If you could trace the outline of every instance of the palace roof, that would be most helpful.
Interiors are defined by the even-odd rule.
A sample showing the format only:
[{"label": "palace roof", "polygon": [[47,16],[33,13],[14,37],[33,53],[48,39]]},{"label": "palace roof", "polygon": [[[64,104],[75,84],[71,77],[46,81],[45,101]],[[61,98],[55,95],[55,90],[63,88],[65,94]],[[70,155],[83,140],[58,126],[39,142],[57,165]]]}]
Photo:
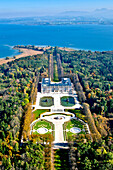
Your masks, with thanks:
[{"label": "palace roof", "polygon": [[51,78],[43,78],[42,81],[42,85],[43,87],[46,86],[44,87],[49,86],[71,86],[71,82],[70,78],[61,78],[63,79],[59,82],[53,82],[49,79]]}]

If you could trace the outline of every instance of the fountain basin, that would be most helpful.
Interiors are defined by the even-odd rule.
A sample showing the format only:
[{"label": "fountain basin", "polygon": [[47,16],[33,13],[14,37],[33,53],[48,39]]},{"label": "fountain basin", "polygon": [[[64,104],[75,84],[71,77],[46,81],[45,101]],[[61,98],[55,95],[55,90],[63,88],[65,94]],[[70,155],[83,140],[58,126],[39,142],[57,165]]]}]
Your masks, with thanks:
[{"label": "fountain basin", "polygon": [[48,129],[46,128],[41,128],[37,129],[37,132],[40,134],[44,134],[48,132]]},{"label": "fountain basin", "polygon": [[75,133],[80,133],[81,131],[81,129],[76,127],[74,127],[70,129],[70,132],[74,133],[77,134]]}]

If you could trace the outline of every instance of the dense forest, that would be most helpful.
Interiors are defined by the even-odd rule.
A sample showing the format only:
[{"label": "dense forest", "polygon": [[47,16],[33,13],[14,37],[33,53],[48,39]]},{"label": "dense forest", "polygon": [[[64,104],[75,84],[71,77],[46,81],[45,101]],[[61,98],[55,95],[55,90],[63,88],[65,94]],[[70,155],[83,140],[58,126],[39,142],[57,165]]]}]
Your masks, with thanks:
[{"label": "dense forest", "polygon": [[[111,123],[113,120],[113,52],[96,52],[76,50],[72,51],[61,50],[59,47],[51,47],[50,49],[45,50],[43,55],[30,56],[23,58],[21,58],[0,66],[0,138],[0,169],[38,169],[51,169],[52,165],[51,157],[52,151],[52,145],[53,137],[50,135],[30,135],[29,132],[30,124],[33,120],[32,109],[31,105],[35,103],[37,91],[37,86],[40,80],[40,77],[47,76],[51,73],[53,77],[53,64],[55,59],[57,63],[58,73],[59,80],[62,77],[70,77],[74,85],[74,87],[77,92],[79,100],[82,106],[81,111],[89,125],[91,136],[79,135],[80,136],[73,135],[73,138],[69,139],[69,148],[68,152],[70,165],[70,169],[113,169],[113,139]],[[48,58],[52,60],[48,64]],[[23,135],[23,143],[20,142]],[[82,116],[78,118],[82,118]]]},{"label": "dense forest", "polygon": [[[85,118],[88,123],[91,133],[91,139],[92,143],[88,142],[88,138],[81,135],[74,137],[71,140],[71,144],[72,150],[71,156],[73,168],[78,167],[78,169],[112,169],[113,165],[113,129],[112,125],[113,121],[113,52],[102,52],[94,51],[96,52],[78,50],[70,51],[63,51],[57,48],[56,50],[60,55],[61,60],[65,76],[69,76],[71,78],[78,95],[79,100],[83,106],[82,113],[85,117]],[[74,146],[75,141],[78,145],[77,148],[77,152],[73,154]],[[83,143],[84,139],[87,139],[87,142]],[[81,114],[79,118],[82,118]]]},{"label": "dense forest", "polygon": [[[21,146],[21,139],[22,133],[25,140],[29,136],[29,132],[30,124],[33,120],[31,112],[31,105],[35,102],[37,91],[37,85],[39,80],[39,76],[47,69],[48,65],[47,59],[45,55],[38,55],[36,56],[23,58],[4,64],[0,66],[0,104],[1,102],[0,109],[0,147],[0,169],[10,169],[14,168],[19,169],[49,169],[51,165],[50,160],[50,155],[51,147],[50,147],[52,139],[50,135],[40,136],[34,137],[32,135],[28,142]],[[42,145],[41,140],[45,141],[50,143],[50,145]],[[41,141],[36,144],[36,140]],[[34,141],[35,138],[35,143]]]},{"label": "dense forest", "polygon": [[84,91],[87,98],[87,101],[90,105],[91,111],[96,114],[103,115],[110,118],[111,117],[113,117],[113,70],[113,52],[95,52],[87,51],[89,52],[78,50],[80,51],[66,52],[61,52],[61,56],[62,64],[65,73],[74,73],[78,75],[79,79]]}]

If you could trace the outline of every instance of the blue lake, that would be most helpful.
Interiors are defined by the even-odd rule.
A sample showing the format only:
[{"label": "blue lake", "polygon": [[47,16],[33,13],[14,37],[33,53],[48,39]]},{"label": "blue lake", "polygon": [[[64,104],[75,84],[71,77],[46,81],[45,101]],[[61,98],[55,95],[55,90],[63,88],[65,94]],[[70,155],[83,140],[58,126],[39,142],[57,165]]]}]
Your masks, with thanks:
[{"label": "blue lake", "polygon": [[14,45],[29,45],[27,44],[36,45],[47,45],[54,46],[69,47],[77,49],[91,50],[93,51],[97,50],[98,51],[102,51],[113,50],[113,26],[107,25],[83,25],[55,26],[37,26],[17,25],[2,25],[1,23],[0,28],[0,58],[8,56],[12,56],[18,54],[18,51],[10,49]]}]

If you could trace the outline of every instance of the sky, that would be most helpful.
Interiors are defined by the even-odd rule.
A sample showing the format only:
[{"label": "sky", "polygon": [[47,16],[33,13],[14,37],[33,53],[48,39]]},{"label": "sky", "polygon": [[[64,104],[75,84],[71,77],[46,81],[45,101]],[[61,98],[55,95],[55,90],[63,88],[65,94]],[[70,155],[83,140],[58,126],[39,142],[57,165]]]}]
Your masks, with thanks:
[{"label": "sky", "polygon": [[1,1],[0,4],[0,17],[26,16],[46,15],[54,15],[54,14],[66,11],[92,11],[96,9],[106,8],[111,9],[113,9],[113,0],[0,0]]}]

